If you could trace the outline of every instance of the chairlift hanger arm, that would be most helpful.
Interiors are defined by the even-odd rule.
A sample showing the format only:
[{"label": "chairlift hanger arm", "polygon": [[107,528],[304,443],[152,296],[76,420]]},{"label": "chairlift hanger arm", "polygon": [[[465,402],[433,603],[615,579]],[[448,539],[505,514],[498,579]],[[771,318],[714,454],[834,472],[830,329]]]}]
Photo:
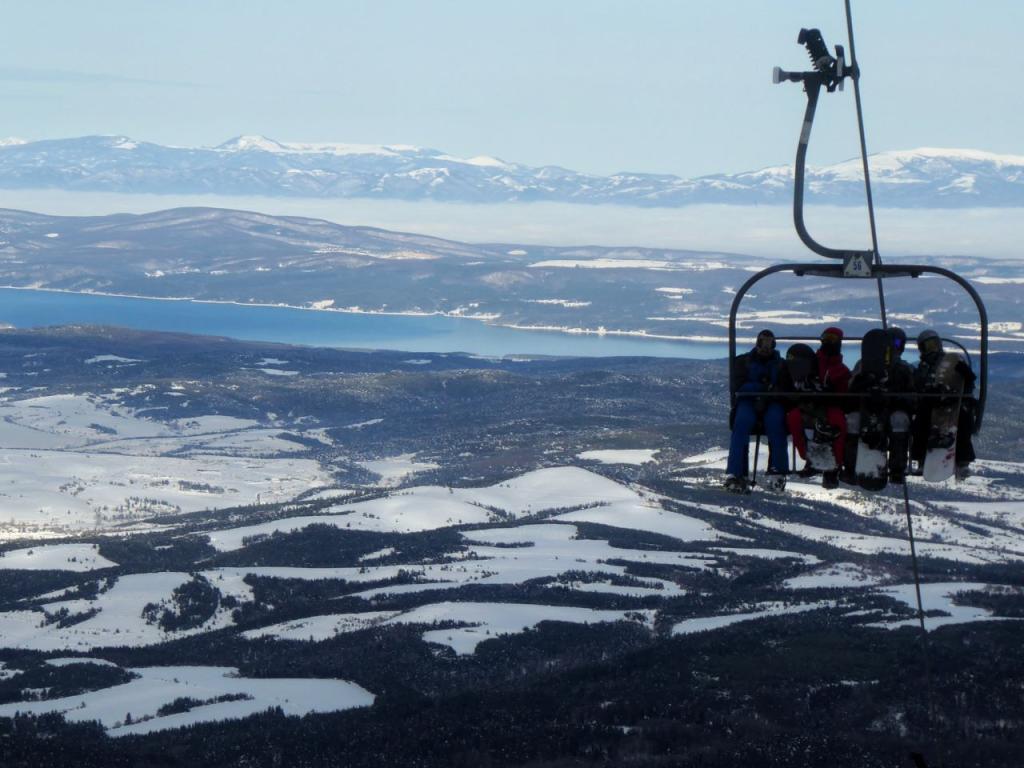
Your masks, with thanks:
[{"label": "chairlift hanger arm", "polygon": [[835,57],[830,54],[819,30],[815,29],[801,29],[797,43],[804,45],[812,62],[813,70],[801,72],[787,72],[776,66],[773,73],[773,82],[802,82],[807,99],[803,123],[797,150],[795,169],[793,214],[796,231],[802,242],[812,251],[824,257],[841,260],[845,263],[860,256],[868,265],[876,262],[875,250],[861,251],[831,248],[816,241],[807,230],[804,220],[804,201],[806,158],[811,131],[822,86],[828,91],[842,90],[846,78],[856,79],[859,74],[855,63],[847,67],[843,46],[837,45]]}]

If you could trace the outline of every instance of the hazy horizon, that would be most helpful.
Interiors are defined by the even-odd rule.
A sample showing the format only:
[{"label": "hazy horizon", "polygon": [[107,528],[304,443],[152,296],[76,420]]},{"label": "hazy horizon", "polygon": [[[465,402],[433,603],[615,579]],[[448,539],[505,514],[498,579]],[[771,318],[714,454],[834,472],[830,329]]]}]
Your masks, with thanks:
[{"label": "hazy horizon", "polygon": [[[696,205],[677,208],[642,208],[609,204],[595,205],[538,202],[528,203],[474,204],[391,200],[286,198],[214,195],[169,195],[0,189],[0,207],[50,215],[85,216],[151,212],[179,207],[211,207],[251,211],[271,215],[315,218],[349,226],[367,226],[467,242],[565,246],[647,247],[746,254],[781,260],[817,260],[798,240],[793,227],[791,205]],[[1021,255],[1018,243],[1024,241],[1024,211],[1015,208],[923,209],[877,208],[880,254],[885,257],[932,256],[966,256],[988,258],[1013,258]],[[821,242],[832,247],[867,248],[870,242],[865,210],[855,207],[810,205],[804,213],[809,231]]]}]

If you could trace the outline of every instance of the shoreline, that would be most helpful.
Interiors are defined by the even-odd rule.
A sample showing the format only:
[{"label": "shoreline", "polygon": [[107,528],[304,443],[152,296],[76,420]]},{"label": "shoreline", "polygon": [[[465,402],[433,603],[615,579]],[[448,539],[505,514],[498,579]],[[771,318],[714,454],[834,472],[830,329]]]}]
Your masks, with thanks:
[{"label": "shoreline", "polygon": [[284,303],[246,302],[235,300],[203,299],[191,297],[165,297],[97,291],[82,291],[34,286],[0,285],[0,289],[118,298],[233,306],[283,309],[344,314],[404,317],[441,317],[476,321],[502,328],[523,331],[536,331],[576,335],[610,336],[712,345],[728,343],[728,337],[696,336],[683,336],[651,333],[645,330],[608,329],[603,326],[588,328],[561,326],[535,326],[495,322],[501,315],[490,313],[464,314],[459,312],[427,311],[408,310],[404,311],[393,311],[366,309],[358,307],[302,306]]}]

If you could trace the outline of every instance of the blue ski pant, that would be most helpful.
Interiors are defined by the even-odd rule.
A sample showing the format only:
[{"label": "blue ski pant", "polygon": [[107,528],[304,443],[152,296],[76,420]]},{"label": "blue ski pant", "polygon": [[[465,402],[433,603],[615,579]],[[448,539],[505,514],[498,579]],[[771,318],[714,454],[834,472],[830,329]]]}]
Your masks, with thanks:
[{"label": "blue ski pant", "polygon": [[[745,478],[749,473],[749,441],[757,421],[757,411],[754,400],[747,398],[740,398],[736,408],[727,466],[727,474]],[[769,455],[772,469],[779,472],[789,472],[788,457],[787,432],[785,422],[785,409],[781,403],[771,402],[766,405],[763,415],[764,430],[769,444]]]}]

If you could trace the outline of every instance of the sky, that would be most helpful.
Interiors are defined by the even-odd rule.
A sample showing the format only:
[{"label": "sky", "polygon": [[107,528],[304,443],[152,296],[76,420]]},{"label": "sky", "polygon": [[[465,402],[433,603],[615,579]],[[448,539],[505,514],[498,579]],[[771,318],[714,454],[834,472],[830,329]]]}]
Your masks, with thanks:
[{"label": "sky", "polygon": [[[119,134],[163,144],[213,146],[240,134],[262,134],[279,140],[409,144],[436,148],[461,156],[491,155],[530,165],[556,165],[596,174],[633,171],[695,176],[792,163],[805,100],[797,84],[770,85],[771,68],[804,69],[808,60],[795,39],[801,26],[820,26],[829,45],[846,42],[842,0],[485,0],[352,0],[277,2],[222,0],[99,0],[88,3],[38,0],[5,7],[6,42],[0,49],[0,98],[4,105],[1,135],[31,140],[95,134]],[[970,148],[1024,155],[1024,112],[1016,70],[1024,6],[1019,0],[853,0],[853,11],[869,152],[924,146]],[[809,157],[811,164],[828,164],[858,155],[852,90],[822,100]]]}]

